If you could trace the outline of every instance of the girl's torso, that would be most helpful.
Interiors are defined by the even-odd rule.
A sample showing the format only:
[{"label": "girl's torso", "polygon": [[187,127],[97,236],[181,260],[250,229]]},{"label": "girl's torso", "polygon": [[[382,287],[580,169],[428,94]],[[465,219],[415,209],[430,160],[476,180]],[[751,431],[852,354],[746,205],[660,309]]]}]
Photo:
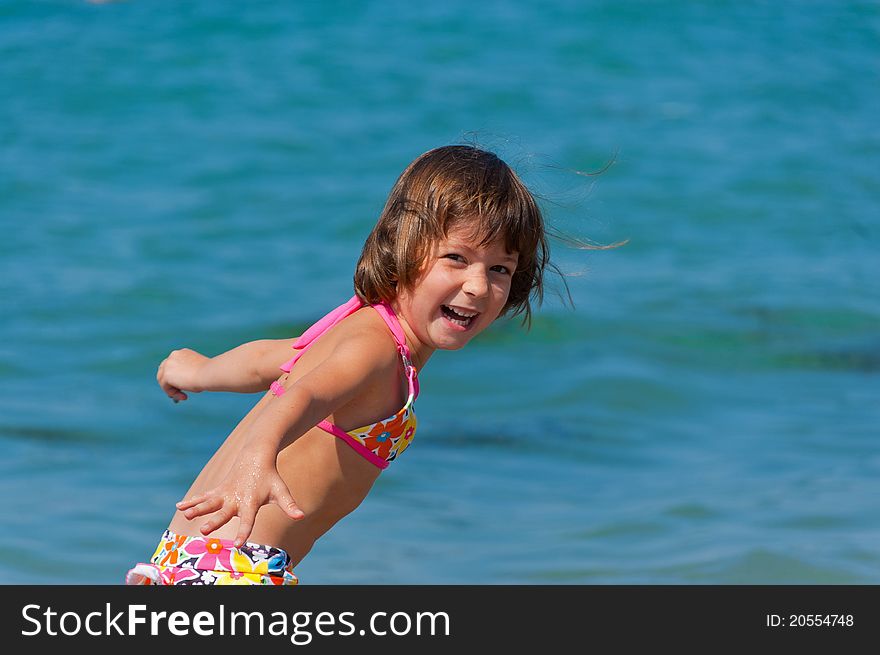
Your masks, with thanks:
[{"label": "girl's torso", "polygon": [[[293,522],[275,504],[263,506],[258,513],[249,541],[276,546],[285,549],[296,564],[307,554],[316,540],[363,501],[382,470],[340,438],[334,437],[317,425],[281,450],[277,460],[278,470],[306,518]],[[398,366],[386,370],[351,401],[327,417],[327,421],[342,430],[368,439],[368,446],[383,437],[380,433],[371,440],[362,427],[376,423],[376,431],[386,426],[384,419],[401,416],[406,407],[411,408],[411,386],[405,377],[403,364],[398,360]],[[375,348],[398,348],[377,311],[360,310],[344,319],[334,328],[327,331],[304,352],[289,372],[280,376],[279,382],[289,387],[325,359],[345,337],[355,331],[375,334]],[[223,480],[242,448],[251,422],[275,396],[270,390],[250,411],[236,427],[205,466],[186,495],[191,496],[210,490]],[[176,512],[169,526],[170,531],[183,535],[198,536],[205,517],[189,520],[180,512]],[[239,520],[234,519],[209,535],[218,538],[235,538]],[[407,430],[407,444],[413,430]],[[378,447],[376,451],[381,455],[384,451]]]}]

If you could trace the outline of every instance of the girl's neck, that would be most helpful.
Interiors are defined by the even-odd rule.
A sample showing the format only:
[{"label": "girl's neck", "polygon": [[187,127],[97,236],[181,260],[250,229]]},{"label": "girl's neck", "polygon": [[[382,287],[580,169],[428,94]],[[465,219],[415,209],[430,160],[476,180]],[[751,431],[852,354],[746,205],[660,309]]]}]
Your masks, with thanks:
[{"label": "girl's neck", "polygon": [[399,303],[393,302],[390,304],[403,330],[410,353],[410,358],[417,371],[421,371],[435,350],[435,349],[422,343],[416,336],[405,316],[400,311]]}]

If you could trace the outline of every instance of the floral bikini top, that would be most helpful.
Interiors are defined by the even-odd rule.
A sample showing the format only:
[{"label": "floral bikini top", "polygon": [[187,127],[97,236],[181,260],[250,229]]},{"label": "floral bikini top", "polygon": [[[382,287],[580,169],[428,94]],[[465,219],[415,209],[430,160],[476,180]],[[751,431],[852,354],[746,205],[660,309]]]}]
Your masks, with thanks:
[{"label": "floral bikini top", "polygon": [[[406,403],[395,415],[367,426],[345,432],[335,425],[323,420],[316,426],[342,439],[361,455],[382,470],[408,447],[415,433],[417,423],[413,404],[419,393],[419,388],[416,370],[411,361],[403,330],[392,308],[384,302],[369,306],[374,308],[389,328],[397,344],[398,351],[401,356],[408,382],[408,397]],[[356,294],[351,300],[332,311],[313,325],[296,340],[292,347],[299,350],[294,357],[279,367],[283,371],[289,373],[293,365],[315,340],[339,322],[365,306]],[[269,386],[275,396],[282,396],[286,389],[277,380]]]}]

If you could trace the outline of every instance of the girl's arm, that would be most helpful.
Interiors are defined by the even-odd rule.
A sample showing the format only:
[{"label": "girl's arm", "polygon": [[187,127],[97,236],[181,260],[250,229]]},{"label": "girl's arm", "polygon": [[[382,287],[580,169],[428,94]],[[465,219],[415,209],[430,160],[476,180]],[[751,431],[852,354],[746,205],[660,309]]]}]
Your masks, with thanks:
[{"label": "girl's arm", "polygon": [[183,392],[222,391],[249,393],[265,391],[273,381],[280,376],[279,366],[291,356],[293,339],[271,340],[265,339],[246,343],[214,357],[208,357],[190,349],[175,350],[160,364],[157,374],[157,379],[164,392],[175,401],[185,400],[189,397]]},{"label": "girl's arm", "polygon": [[361,331],[347,338],[329,354],[326,359],[294,383],[288,377],[284,384],[286,392],[281,396],[274,395],[246,429],[245,443],[225,479],[214,489],[177,503],[177,507],[189,521],[198,516],[212,514],[200,529],[207,536],[238,515],[240,521],[235,542],[236,546],[243,544],[250,535],[259,507],[274,502],[292,519],[301,519],[303,515],[277,471],[276,462],[279,451],[363,392],[367,385],[387,383],[388,377],[398,369],[397,353],[386,331]]}]

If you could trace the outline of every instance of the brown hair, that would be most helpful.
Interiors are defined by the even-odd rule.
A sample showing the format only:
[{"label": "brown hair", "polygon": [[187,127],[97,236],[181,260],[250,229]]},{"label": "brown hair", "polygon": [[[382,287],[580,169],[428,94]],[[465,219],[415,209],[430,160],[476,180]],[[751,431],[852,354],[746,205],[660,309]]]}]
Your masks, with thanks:
[{"label": "brown hair", "polygon": [[549,264],[549,249],[542,213],[533,196],[514,171],[495,154],[467,145],[452,145],[431,150],[418,157],[403,172],[394,185],[376,225],[366,241],[354,275],[354,285],[357,295],[366,302],[391,301],[396,297],[398,286],[412,290],[432,245],[447,236],[451,228],[473,221],[470,235],[484,246],[501,237],[508,252],[519,252],[518,266],[512,277],[510,295],[501,315],[524,315],[523,323],[530,323],[532,297],[540,304],[543,298],[543,281],[545,269]]}]

